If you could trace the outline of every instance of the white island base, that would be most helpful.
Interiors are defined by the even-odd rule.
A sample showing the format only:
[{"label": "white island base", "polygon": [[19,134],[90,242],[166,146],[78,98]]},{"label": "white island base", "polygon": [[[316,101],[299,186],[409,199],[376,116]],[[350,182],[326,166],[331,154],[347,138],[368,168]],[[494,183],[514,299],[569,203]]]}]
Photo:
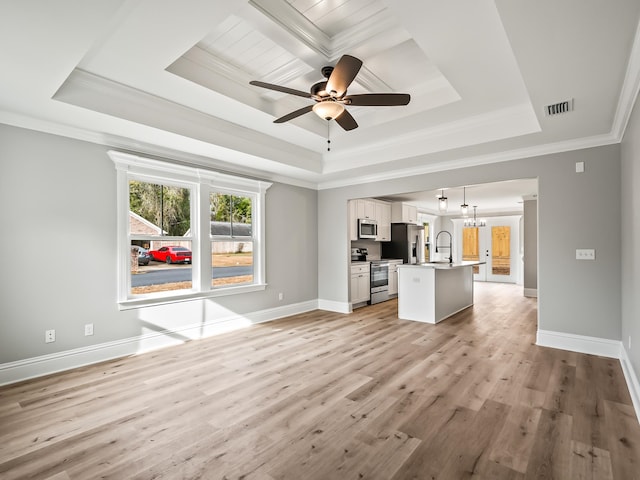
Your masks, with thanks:
[{"label": "white island base", "polygon": [[398,317],[401,319],[418,321],[435,324],[473,305],[473,265],[478,265],[477,261],[451,264],[440,264],[398,265]]}]

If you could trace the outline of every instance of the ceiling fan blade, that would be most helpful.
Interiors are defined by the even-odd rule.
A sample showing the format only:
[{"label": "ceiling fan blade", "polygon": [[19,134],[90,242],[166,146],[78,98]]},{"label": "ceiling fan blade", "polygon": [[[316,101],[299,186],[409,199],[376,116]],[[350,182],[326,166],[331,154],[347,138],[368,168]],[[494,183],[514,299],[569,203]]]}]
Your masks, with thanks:
[{"label": "ceiling fan blade", "polygon": [[401,93],[372,93],[370,94],[361,94],[348,96],[343,99],[345,104],[357,106],[400,106],[407,105],[410,101],[410,95]]},{"label": "ceiling fan blade", "polygon": [[310,93],[286,87],[259,81],[250,81],[249,83],[252,85],[264,88],[298,96],[308,98],[312,98]]},{"label": "ceiling fan blade", "polygon": [[348,55],[343,55],[335,66],[327,82],[326,89],[332,96],[338,98],[343,96],[358,73],[362,65],[362,61],[355,57]]},{"label": "ceiling fan blade", "polygon": [[286,115],[275,120],[274,119],[274,123],[283,123],[298,117],[309,112],[313,110],[313,105],[309,105],[304,107],[290,113]]},{"label": "ceiling fan blade", "polygon": [[347,131],[352,130],[358,127],[357,123],[351,114],[345,109],[339,116],[334,119],[343,129]]}]

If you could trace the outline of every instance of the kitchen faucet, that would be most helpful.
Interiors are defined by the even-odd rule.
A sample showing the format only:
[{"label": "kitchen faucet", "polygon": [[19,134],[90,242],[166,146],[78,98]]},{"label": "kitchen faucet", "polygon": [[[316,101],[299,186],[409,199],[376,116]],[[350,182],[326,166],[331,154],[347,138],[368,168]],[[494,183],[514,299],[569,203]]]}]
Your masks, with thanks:
[{"label": "kitchen faucet", "polygon": [[453,259],[452,258],[452,237],[451,233],[445,230],[441,230],[436,236],[435,243],[435,252],[438,253],[438,237],[443,233],[447,233],[449,236],[449,243],[448,247],[444,246],[440,247],[441,248],[448,248],[450,253],[449,258],[449,263],[451,264]]}]

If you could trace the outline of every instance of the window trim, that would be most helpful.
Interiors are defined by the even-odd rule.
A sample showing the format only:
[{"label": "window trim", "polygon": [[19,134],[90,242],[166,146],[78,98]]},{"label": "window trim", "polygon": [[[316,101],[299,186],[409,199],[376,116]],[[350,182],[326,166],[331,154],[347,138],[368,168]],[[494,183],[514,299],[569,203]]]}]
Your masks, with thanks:
[{"label": "window trim", "polygon": [[[266,191],[273,183],[225,174],[205,169],[161,161],[121,152],[111,150],[107,152],[117,171],[117,260],[118,305],[121,310],[205,298],[232,295],[264,290],[266,286],[265,255],[265,203]],[[191,192],[191,237],[193,257],[192,264],[192,289],[133,296],[130,292],[130,278],[129,183],[131,179],[157,182],[189,188]],[[210,193],[221,189],[235,194],[251,196],[256,200],[252,208],[252,230],[254,274],[254,280],[252,284],[212,288],[211,283],[211,270]]]},{"label": "window trim", "polygon": [[[254,219],[258,217],[256,210],[259,203],[258,194],[254,192],[242,192],[238,190],[231,190],[227,188],[216,185],[208,189],[209,201],[208,205],[210,206],[210,198],[212,194],[220,194],[249,197],[251,198],[251,213],[252,223],[251,236],[218,235],[212,235],[208,229],[209,236],[208,239],[210,249],[214,242],[252,241],[253,272],[252,275],[255,281],[250,284],[243,284],[246,285],[255,285],[256,270],[262,267],[255,261],[256,255],[255,250],[257,245],[259,247],[264,243],[259,241],[255,233],[254,227],[255,223]],[[215,291],[233,288],[230,286],[216,286],[211,285],[211,289]],[[239,287],[244,285],[237,285]]]}]

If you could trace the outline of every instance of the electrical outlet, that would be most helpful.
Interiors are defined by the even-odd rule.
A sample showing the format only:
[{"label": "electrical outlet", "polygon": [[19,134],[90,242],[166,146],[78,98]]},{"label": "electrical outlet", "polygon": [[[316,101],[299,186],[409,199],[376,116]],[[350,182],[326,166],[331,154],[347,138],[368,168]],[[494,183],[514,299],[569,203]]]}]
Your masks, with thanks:
[{"label": "electrical outlet", "polygon": [[595,260],[595,249],[576,249],[576,259],[579,260]]},{"label": "electrical outlet", "polygon": [[278,295],[278,300],[281,301],[283,300],[284,296],[284,295],[281,291]]},{"label": "electrical outlet", "polygon": [[55,342],[55,330],[46,330],[45,333],[45,342],[48,343]]},{"label": "electrical outlet", "polygon": [[88,324],[85,324],[84,328],[84,332],[85,336],[92,336],[94,333],[94,327],[92,323]]}]

